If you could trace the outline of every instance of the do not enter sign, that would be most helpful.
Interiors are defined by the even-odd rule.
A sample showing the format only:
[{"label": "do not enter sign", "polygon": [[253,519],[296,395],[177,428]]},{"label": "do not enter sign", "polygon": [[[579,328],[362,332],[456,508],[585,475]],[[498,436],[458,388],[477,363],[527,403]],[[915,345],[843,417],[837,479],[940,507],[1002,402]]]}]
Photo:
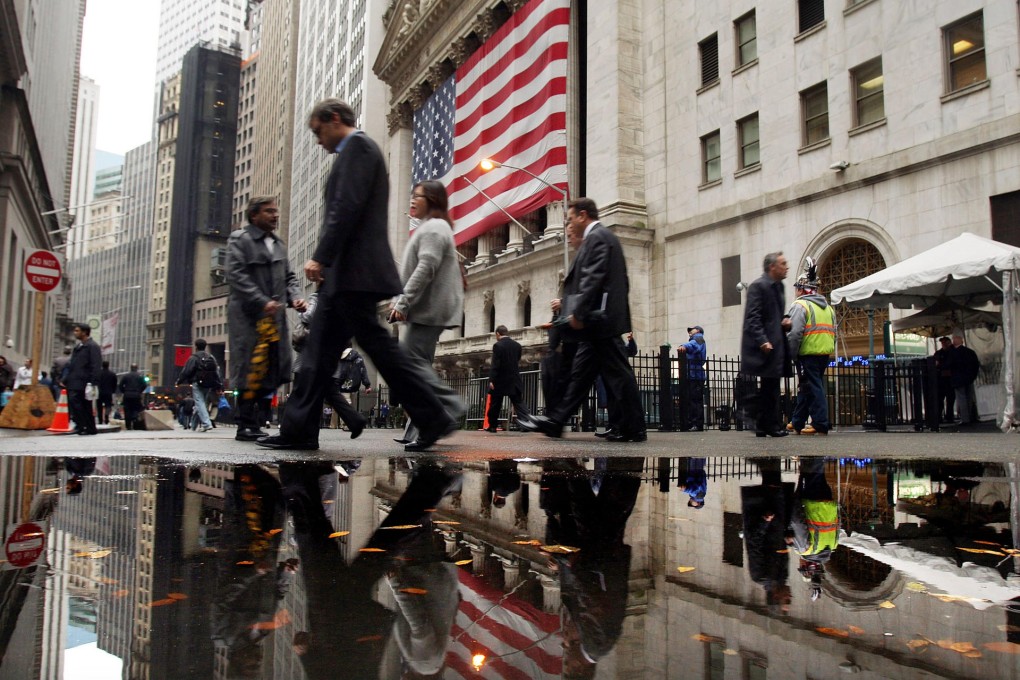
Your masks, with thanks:
[{"label": "do not enter sign", "polygon": [[28,522],[15,526],[9,534],[4,546],[7,561],[12,568],[23,568],[33,565],[39,558],[45,546],[45,534],[40,526],[31,522]]},{"label": "do not enter sign", "polygon": [[26,257],[24,271],[27,283],[35,290],[43,293],[52,291],[60,283],[62,272],[59,260],[53,252],[44,250],[37,250],[29,253]]}]

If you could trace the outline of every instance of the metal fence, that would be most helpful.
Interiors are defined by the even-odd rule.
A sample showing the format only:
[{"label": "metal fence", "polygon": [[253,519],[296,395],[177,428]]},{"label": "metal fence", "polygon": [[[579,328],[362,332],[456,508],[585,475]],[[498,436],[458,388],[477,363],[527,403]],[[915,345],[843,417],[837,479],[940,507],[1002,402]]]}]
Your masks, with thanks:
[{"label": "metal fence", "polygon": [[[892,427],[937,430],[941,416],[938,389],[938,378],[932,357],[901,360],[854,358],[833,361],[825,375],[831,426],[836,427],[860,426],[882,430]],[[645,353],[631,358],[647,427],[664,431],[687,430],[692,422],[689,407],[691,384],[687,377],[686,357],[663,345],[657,354]],[[758,378],[742,374],[739,358],[714,355],[707,358],[703,418],[705,429],[753,429],[752,413]],[[487,376],[447,381],[461,396],[467,408],[465,429],[479,429],[484,424],[488,383]],[[383,408],[384,403],[391,404],[389,389],[384,386],[372,393],[356,395],[355,407],[371,419],[374,427],[401,427],[404,415],[398,407]],[[577,431],[590,431],[606,425],[606,397],[596,384],[569,425]],[[541,414],[547,412],[538,366],[522,371],[524,403],[532,413]],[[788,421],[796,397],[797,379],[792,377],[782,380],[780,408]],[[510,403],[501,404],[499,427],[512,427]],[[980,382],[994,382],[998,374],[996,366],[983,367]]]}]

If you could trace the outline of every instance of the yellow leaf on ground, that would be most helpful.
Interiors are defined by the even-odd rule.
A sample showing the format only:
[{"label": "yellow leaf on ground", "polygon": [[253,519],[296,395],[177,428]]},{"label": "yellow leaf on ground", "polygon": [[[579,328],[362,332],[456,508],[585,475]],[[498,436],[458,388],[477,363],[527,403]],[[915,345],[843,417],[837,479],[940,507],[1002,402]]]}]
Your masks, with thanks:
[{"label": "yellow leaf on ground", "polygon": [[680,573],[688,573],[693,571],[697,568],[693,567],[687,566],[678,566],[676,570]]},{"label": "yellow leaf on ground", "polygon": [[337,532],[331,533],[328,538],[335,538],[345,536],[350,534],[350,531],[339,531]]},{"label": "yellow leaf on ground", "polygon": [[401,588],[400,591],[408,594],[417,595],[423,595],[428,593],[427,589],[418,588],[414,587],[409,587],[405,588]]},{"label": "yellow leaf on ground", "polygon": [[188,595],[181,593],[177,593],[171,592],[173,593],[168,593],[167,597],[171,599],[178,600],[183,600],[188,599]]},{"label": "yellow leaf on ground", "polygon": [[359,552],[370,553],[378,553],[387,552],[383,549],[371,547],[367,548],[361,548]]},{"label": "yellow leaf on ground", "polygon": [[282,528],[273,528],[275,529],[271,529],[268,533],[268,535],[273,536],[277,534],[282,532]]},{"label": "yellow leaf on ground", "polygon": [[457,566],[462,566],[473,563],[473,559],[464,559],[453,563]]},{"label": "yellow leaf on ground", "polygon": [[250,560],[244,560],[236,562],[236,565],[241,566],[245,566],[254,565],[254,562]]},{"label": "yellow leaf on ground", "polygon": [[421,524],[415,524],[413,525],[398,525],[392,526],[380,527],[380,529],[385,530],[407,530],[421,527]]},{"label": "yellow leaf on ground", "polygon": [[173,604],[177,601],[169,598],[165,598],[163,599],[157,600],[150,603],[149,607],[155,607]]},{"label": "yellow leaf on ground", "polygon": [[926,649],[930,645],[930,641],[923,639],[913,639],[906,643],[909,648],[914,651],[918,651]]},{"label": "yellow leaf on ground", "polygon": [[985,643],[982,645],[985,649],[996,652],[1016,655],[1020,655],[1020,644],[1003,641],[993,642]]},{"label": "yellow leaf on ground", "polygon": [[823,634],[835,637],[842,637],[844,638],[849,637],[849,633],[845,630],[826,627],[817,627],[816,631]]},{"label": "yellow leaf on ground", "polygon": [[974,543],[977,544],[985,545],[989,545],[1002,548],[1001,544],[994,542],[979,540],[975,540]]},{"label": "yellow leaf on ground", "polygon": [[949,649],[961,653],[968,653],[976,650],[973,644],[969,642],[956,642],[950,645]]},{"label": "yellow leaf on ground", "polygon": [[543,551],[554,554],[570,554],[580,552],[580,548],[570,546],[558,545],[543,545],[539,548]]},{"label": "yellow leaf on ground", "polygon": [[448,521],[438,520],[433,522],[433,524],[440,525],[458,525],[461,523],[457,521]]},{"label": "yellow leaf on ground", "polygon": [[880,609],[881,608],[886,609],[890,609],[897,608],[895,604],[889,601],[884,601],[879,604]]},{"label": "yellow leaf on ground", "polygon": [[530,540],[524,540],[514,541],[513,543],[517,545],[522,545],[541,546],[542,542],[536,539],[532,539]]},{"label": "yellow leaf on ground", "polygon": [[993,550],[986,549],[968,548],[958,547],[957,549],[961,551],[972,553],[982,554],[986,554],[998,556],[1005,556],[1002,552]]},{"label": "yellow leaf on ground", "polygon": [[923,583],[915,582],[908,582],[905,586],[906,589],[915,592],[927,592],[927,587]]},{"label": "yellow leaf on ground", "polygon": [[848,626],[848,630],[854,634],[861,635],[865,633],[865,630],[859,627],[852,625]]},{"label": "yellow leaf on ground", "polygon": [[105,549],[105,550],[88,551],[84,552],[75,553],[73,557],[83,557],[91,559],[99,559],[107,556],[112,554],[112,550]]}]

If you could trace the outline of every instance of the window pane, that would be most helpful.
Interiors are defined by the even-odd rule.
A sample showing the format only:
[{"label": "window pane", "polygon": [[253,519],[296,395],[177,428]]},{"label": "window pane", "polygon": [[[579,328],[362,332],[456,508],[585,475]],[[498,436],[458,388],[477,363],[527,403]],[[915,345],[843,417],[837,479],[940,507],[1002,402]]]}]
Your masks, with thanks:
[{"label": "window pane", "polygon": [[865,125],[880,120],[884,118],[884,100],[880,91],[878,94],[865,98],[858,103],[858,125]]},{"label": "window pane", "polygon": [[802,93],[802,102],[804,121],[804,144],[809,145],[829,138],[828,118],[827,84]]},{"label": "window pane", "polygon": [[949,78],[948,91],[952,92],[987,79],[984,44],[982,15],[978,14],[945,29],[945,47]]},{"label": "window pane", "polygon": [[710,182],[720,179],[721,175],[721,163],[720,159],[721,151],[720,135],[717,132],[707,136],[702,139],[704,165],[703,182]]},{"label": "window pane", "polygon": [[744,168],[756,165],[759,161],[759,125],[758,116],[756,115],[745,120],[740,123],[741,155],[741,167]]},{"label": "window pane", "polygon": [[884,117],[884,79],[881,60],[875,60],[856,69],[853,74],[856,101],[856,125],[859,126],[880,120]]},{"label": "window pane", "polygon": [[951,68],[951,89],[954,91],[975,83],[986,81],[986,68],[984,50],[973,53],[953,62]]},{"label": "window pane", "polygon": [[709,182],[717,180],[721,178],[721,163],[720,159],[717,158],[706,161],[705,176],[705,181]]},{"label": "window pane", "polygon": [[746,167],[750,167],[759,163],[760,162],[759,153],[759,145],[757,141],[752,144],[747,145],[744,149],[743,166]]},{"label": "window pane", "polygon": [[751,14],[737,21],[738,59],[738,65],[743,65],[752,61],[757,58],[756,32],[756,18],[754,13]]}]

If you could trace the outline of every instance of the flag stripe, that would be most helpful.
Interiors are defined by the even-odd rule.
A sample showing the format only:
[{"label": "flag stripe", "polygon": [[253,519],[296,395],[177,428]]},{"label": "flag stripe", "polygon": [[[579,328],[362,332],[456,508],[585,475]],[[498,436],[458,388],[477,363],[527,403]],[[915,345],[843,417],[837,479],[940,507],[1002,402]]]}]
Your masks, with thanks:
[{"label": "flag stripe", "polygon": [[461,604],[460,610],[473,621],[477,620],[476,626],[483,628],[496,638],[516,649],[526,651],[520,652],[529,658],[540,668],[545,672],[551,674],[560,672],[561,659],[539,646],[524,650],[536,641],[518,631],[491,618],[483,617],[483,612],[472,604],[466,601]]},{"label": "flag stripe", "polygon": [[459,244],[509,220],[461,177],[466,175],[501,207],[518,218],[562,197],[559,193],[515,168],[503,167],[482,175],[477,165],[485,156],[511,166],[525,168],[552,185],[567,189],[566,134],[567,65],[570,10],[569,0],[530,0],[487,40],[414,114],[413,181],[439,176],[450,193],[450,213],[455,222],[455,240]]}]

